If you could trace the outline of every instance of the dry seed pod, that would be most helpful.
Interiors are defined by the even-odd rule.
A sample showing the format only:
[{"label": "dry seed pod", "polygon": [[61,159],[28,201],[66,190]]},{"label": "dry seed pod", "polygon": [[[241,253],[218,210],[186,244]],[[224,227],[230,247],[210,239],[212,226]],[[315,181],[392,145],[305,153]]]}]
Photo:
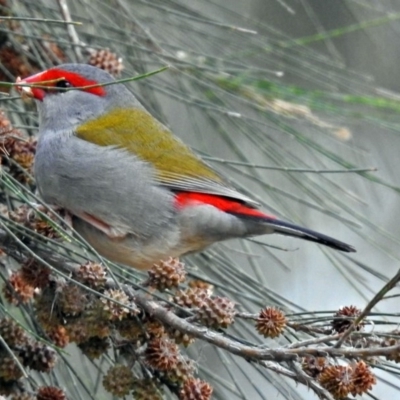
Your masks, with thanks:
[{"label": "dry seed pod", "polygon": [[124,68],[123,62],[122,58],[119,57],[108,49],[99,49],[101,50],[89,49],[90,55],[87,64],[97,67],[104,70],[113,76],[118,77]]},{"label": "dry seed pod", "polygon": [[[15,359],[10,355],[6,355],[8,356],[0,357],[0,378],[3,380],[8,381],[12,381],[20,379],[23,375],[23,372],[20,367],[17,363]],[[19,361],[21,362],[21,358]]]},{"label": "dry seed pod", "polygon": [[184,268],[184,264],[176,258],[170,258],[165,261],[160,261],[160,263],[154,264],[152,268],[148,271],[149,278],[148,285],[156,288],[161,291],[173,288],[178,287],[180,283],[184,282],[186,278],[186,272]]},{"label": "dry seed pod", "polygon": [[154,338],[149,341],[145,353],[146,361],[149,366],[155,369],[162,371],[168,371],[173,370],[176,366],[178,362],[180,356],[178,346],[173,342],[165,337],[160,338]]},{"label": "dry seed pod", "polygon": [[11,319],[9,318],[4,318],[0,320],[0,335],[9,347],[13,348],[17,346],[22,346],[28,343],[29,339],[24,329]]},{"label": "dry seed pod", "polygon": [[54,350],[47,346],[39,343],[29,343],[22,347],[18,351],[18,355],[22,360],[22,364],[34,370],[41,372],[47,372],[51,371],[54,367],[56,363],[56,354]]},{"label": "dry seed pod", "polygon": [[47,334],[52,342],[58,347],[62,348],[66,347],[69,343],[69,337],[67,331],[65,327],[61,325],[57,325],[59,326],[52,327],[49,331],[46,331]]},{"label": "dry seed pod", "polygon": [[[133,306],[128,296],[122,291],[118,289],[109,289],[104,292],[104,296],[110,297],[111,300],[106,299],[101,297],[100,301],[104,304],[104,309],[109,317],[112,321],[122,320],[124,317],[128,316],[131,312],[130,308],[127,308]],[[124,307],[119,304],[118,303],[122,303],[128,307]],[[118,301],[117,303],[112,300]]]},{"label": "dry seed pod", "polygon": [[210,400],[212,395],[213,389],[210,384],[206,382],[199,379],[194,378],[190,378],[184,382],[180,391],[179,396],[179,400]]},{"label": "dry seed pod", "polygon": [[107,373],[103,379],[103,385],[106,390],[113,395],[118,397],[122,397],[128,395],[131,389],[134,382],[134,376],[130,368],[124,365],[117,364],[109,369]]},{"label": "dry seed pod", "polygon": [[200,320],[207,326],[215,328],[226,328],[234,322],[234,317],[236,313],[235,307],[235,303],[228,298],[216,296],[212,298],[207,298],[200,306],[197,314]]},{"label": "dry seed pod", "polygon": [[21,303],[26,303],[30,301],[33,297],[34,293],[34,288],[25,281],[22,276],[20,272],[14,272],[10,277],[7,282],[5,286],[3,287],[3,291],[4,295],[8,302],[15,305],[19,305]]},{"label": "dry seed pod", "polygon": [[162,389],[156,385],[156,381],[151,379],[145,379],[141,380],[135,380],[133,384],[133,395],[135,400],[163,400]]},{"label": "dry seed pod", "polygon": [[88,357],[93,360],[99,358],[109,350],[110,346],[110,342],[108,338],[91,337],[90,339],[83,343],[79,344],[79,348],[81,349],[82,353]]},{"label": "dry seed pod", "polygon": [[201,306],[210,296],[208,291],[200,288],[189,288],[189,289],[181,291],[176,292],[175,296],[173,296],[172,301],[182,307],[187,308],[197,308]]},{"label": "dry seed pod", "polygon": [[353,385],[354,387],[351,393],[354,396],[363,394],[367,392],[372,389],[372,388],[376,383],[376,377],[371,371],[370,367],[363,361],[360,361],[352,365],[353,371],[352,380],[353,378]]},{"label": "dry seed pod", "polygon": [[319,357],[307,356],[303,358],[302,363],[302,367],[303,369],[306,373],[314,378],[317,378],[321,372],[323,372],[328,365],[329,365],[329,361],[325,358],[323,357]]},{"label": "dry seed pod", "polygon": [[[341,333],[345,331],[349,328],[352,323],[352,319],[356,318],[361,314],[361,310],[355,306],[346,306],[339,309],[334,316],[336,318],[331,322],[332,327],[336,332]],[[357,330],[361,330],[364,324],[360,323],[357,327]]]},{"label": "dry seed pod", "polygon": [[66,396],[63,390],[60,389],[60,388],[48,386],[43,386],[43,387],[38,388],[36,400],[66,400]]},{"label": "dry seed pod", "polygon": [[24,262],[21,267],[21,275],[24,280],[30,285],[35,288],[43,288],[49,284],[50,271],[47,267],[43,266],[34,259],[31,258]]},{"label": "dry seed pod", "polygon": [[259,316],[256,323],[256,329],[259,333],[265,337],[275,338],[281,334],[286,326],[287,321],[285,316],[283,312],[273,307],[267,307],[259,312]]},{"label": "dry seed pod", "polygon": [[92,288],[96,288],[103,287],[106,282],[106,271],[104,267],[100,264],[91,262],[87,262],[86,264],[81,265],[75,275],[77,280],[87,285]]},{"label": "dry seed pod", "polygon": [[324,370],[319,376],[319,381],[321,385],[333,395],[335,399],[342,399],[346,397],[354,390],[354,386],[352,376],[352,370],[350,366],[335,365],[331,365],[324,369]]}]

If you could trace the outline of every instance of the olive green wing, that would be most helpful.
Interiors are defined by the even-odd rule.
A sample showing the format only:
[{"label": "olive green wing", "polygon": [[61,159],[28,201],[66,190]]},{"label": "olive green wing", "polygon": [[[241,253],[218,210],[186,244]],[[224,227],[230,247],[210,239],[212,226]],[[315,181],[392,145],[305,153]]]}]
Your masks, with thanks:
[{"label": "olive green wing", "polygon": [[227,185],[221,177],[198,157],[192,150],[176,137],[163,125],[144,110],[133,108],[127,109],[115,109],[98,118],[88,121],[77,128],[75,132],[76,136],[83,140],[102,146],[114,146],[123,148],[154,166],[157,181],[173,190],[206,193],[229,197],[252,204],[256,204],[254,201]]}]

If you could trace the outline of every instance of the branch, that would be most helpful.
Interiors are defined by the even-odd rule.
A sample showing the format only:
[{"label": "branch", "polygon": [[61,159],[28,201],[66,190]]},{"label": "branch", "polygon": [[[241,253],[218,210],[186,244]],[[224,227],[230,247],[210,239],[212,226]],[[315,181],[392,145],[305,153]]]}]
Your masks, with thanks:
[{"label": "branch", "polygon": [[[159,301],[154,299],[153,295],[137,290],[133,290],[128,284],[121,287],[132,300],[147,313],[167,326],[216,346],[229,352],[249,360],[262,361],[290,362],[306,356],[327,357],[363,358],[375,356],[387,356],[400,351],[400,344],[387,347],[361,348],[351,348],[325,347],[317,346],[318,344],[336,340],[339,335],[335,334],[300,342],[301,347],[282,347],[273,349],[243,344],[226,336],[222,333],[213,331],[206,327],[194,323],[184,318],[181,318]],[[75,272],[78,265],[66,261],[61,255],[37,248],[32,248],[38,255],[49,263],[66,272]],[[19,261],[23,261],[24,257],[8,237],[7,233],[0,230],[0,246],[4,248],[7,253]],[[111,288],[115,288],[116,284],[110,277],[105,285]],[[317,345],[314,347],[305,347],[310,345]]]},{"label": "branch", "polygon": [[339,348],[346,340],[349,336],[356,328],[363,319],[369,314],[372,309],[391,289],[395,287],[400,280],[400,269],[393,278],[383,286],[381,290],[375,295],[367,305],[360,315],[356,318],[350,326],[343,334],[340,340],[336,343],[335,348]]},{"label": "branch", "polygon": [[[400,341],[389,347],[378,346],[363,348],[329,346],[329,343],[343,338],[344,334],[334,334],[297,342],[292,345],[274,348],[243,343],[228,336],[223,332],[217,332],[198,324],[194,320],[178,316],[175,308],[161,299],[156,299],[154,294],[145,292],[145,288],[135,288],[130,284],[123,285],[109,277],[105,284],[106,288],[119,288],[146,314],[161,322],[164,326],[199,339],[273,371],[305,385],[315,392],[319,397],[328,400],[334,399],[325,389],[320,386],[315,378],[306,374],[296,363],[306,356],[355,359],[360,358],[365,359],[375,356],[392,356],[400,353]],[[31,243],[28,249],[22,246],[5,231],[0,229],[0,247],[4,248],[6,253],[20,262],[27,260],[24,252],[32,256],[33,252],[38,260],[42,259],[45,263],[62,272],[62,276],[67,276],[76,271],[79,266],[66,260],[62,255],[42,249],[39,245]],[[288,363],[289,369],[278,364],[282,362]],[[390,286],[386,285],[386,290],[382,289],[380,293],[388,291]],[[254,317],[251,315],[242,313],[244,317]],[[372,308],[374,304],[371,300],[370,307]],[[118,305],[125,305],[115,301]],[[348,338],[352,337],[350,331]],[[102,293],[97,294],[104,297]],[[110,297],[106,299],[113,301]]]},{"label": "branch", "polygon": [[78,62],[82,62],[82,56],[81,47],[82,43],[80,40],[72,20],[68,5],[66,0],[58,0],[58,3],[65,22],[67,23],[67,28],[68,34],[73,45],[73,49]]}]

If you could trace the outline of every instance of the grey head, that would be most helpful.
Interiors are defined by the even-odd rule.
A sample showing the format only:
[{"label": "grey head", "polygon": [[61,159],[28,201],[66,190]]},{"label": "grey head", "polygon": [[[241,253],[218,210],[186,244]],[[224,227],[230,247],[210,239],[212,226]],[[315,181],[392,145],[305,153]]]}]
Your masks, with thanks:
[{"label": "grey head", "polygon": [[88,120],[95,118],[113,108],[142,107],[136,98],[124,85],[120,84],[73,90],[78,87],[114,82],[114,78],[104,70],[85,64],[63,64],[25,79],[20,83],[31,83],[39,85],[43,83],[50,89],[31,88],[31,94],[37,101],[41,130],[70,130]]}]

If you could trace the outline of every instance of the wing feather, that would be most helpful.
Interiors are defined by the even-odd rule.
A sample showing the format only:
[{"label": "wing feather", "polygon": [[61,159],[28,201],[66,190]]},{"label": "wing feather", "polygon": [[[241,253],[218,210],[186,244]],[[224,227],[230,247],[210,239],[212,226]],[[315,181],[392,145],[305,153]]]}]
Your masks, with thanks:
[{"label": "wing feather", "polygon": [[240,193],[230,186],[210,167],[187,146],[181,140],[177,138],[164,126],[143,109],[137,108],[129,108],[127,109],[114,109],[95,119],[88,121],[77,128],[75,134],[83,140],[102,146],[111,146],[123,148],[154,166],[156,173],[155,178],[160,184],[173,190],[205,193],[229,197],[253,205],[258,204],[253,200]]},{"label": "wing feather", "polygon": [[227,197],[247,203],[247,204],[256,206],[259,204],[249,197],[239,192],[230,186],[221,184],[220,182],[216,182],[211,180],[207,180],[192,178],[179,178],[174,179],[173,177],[168,178],[164,177],[160,184],[169,188],[176,191],[181,191],[196,192],[215,195]]}]

